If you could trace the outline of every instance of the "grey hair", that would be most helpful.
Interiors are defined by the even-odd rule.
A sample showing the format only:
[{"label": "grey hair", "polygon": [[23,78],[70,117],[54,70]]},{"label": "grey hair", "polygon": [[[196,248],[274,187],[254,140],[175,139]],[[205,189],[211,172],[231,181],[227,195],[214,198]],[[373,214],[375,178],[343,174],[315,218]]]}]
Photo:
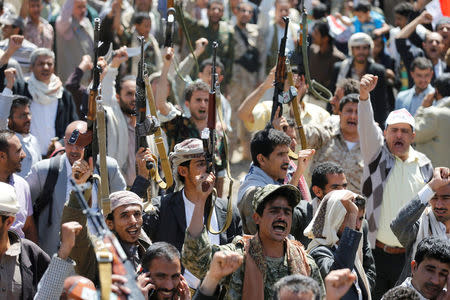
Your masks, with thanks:
[{"label": "grey hair", "polygon": [[273,300],[278,300],[280,295],[281,290],[285,289],[295,294],[301,294],[310,292],[314,295],[314,299],[321,299],[322,295],[318,284],[315,280],[309,277],[299,274],[295,274],[293,275],[285,276],[276,282],[273,288],[274,290]]},{"label": "grey hair", "polygon": [[30,60],[31,66],[35,66],[34,65],[36,61],[39,56],[47,56],[52,58],[54,62],[55,58],[55,56],[54,52],[46,48],[37,48],[31,53]]}]

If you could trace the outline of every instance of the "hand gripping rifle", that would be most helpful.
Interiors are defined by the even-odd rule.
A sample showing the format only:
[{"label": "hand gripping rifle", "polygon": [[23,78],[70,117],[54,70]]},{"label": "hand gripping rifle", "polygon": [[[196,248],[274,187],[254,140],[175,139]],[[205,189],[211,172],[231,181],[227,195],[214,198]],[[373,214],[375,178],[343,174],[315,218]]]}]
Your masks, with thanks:
[{"label": "hand gripping rifle", "polygon": [[[216,72],[216,63],[218,43],[219,42],[215,41],[212,43],[213,53],[213,57],[211,75],[211,89],[209,93],[208,108],[207,126],[201,133],[207,166],[207,173],[211,173],[216,174],[215,169],[215,162],[214,155],[216,147],[216,112],[219,108],[219,117],[221,122],[223,123],[221,114],[220,95],[220,90],[218,80],[218,75]],[[229,169],[228,158],[227,161],[227,176],[230,180],[229,192],[227,208],[227,213],[225,225],[218,232],[211,228],[211,222],[213,210],[217,196],[216,190],[214,188],[211,195],[212,199],[211,204],[211,208],[207,220],[207,225],[206,223],[207,230],[213,234],[219,234],[227,230],[231,223],[232,219],[232,204],[231,193],[233,181],[232,181]],[[206,192],[209,188],[209,183],[203,181],[202,186],[202,190]],[[226,135],[224,134],[225,141],[224,142],[226,148]]]},{"label": "hand gripping rifle", "polygon": [[311,78],[309,69],[308,50],[308,45],[307,38],[308,34],[307,19],[307,13],[303,5],[303,0],[302,0],[300,4],[301,18],[302,20],[300,24],[300,32],[299,43],[301,47],[301,55],[299,61],[299,71],[302,72],[303,71],[305,75],[306,83],[308,86],[308,91],[316,98],[324,101],[329,102],[333,95],[327,88],[318,82]]},{"label": "hand gripping rifle", "polygon": [[[98,150],[97,132],[96,123],[96,114],[97,106],[96,102],[98,95],[98,89],[100,82],[100,76],[101,70],[99,66],[97,65],[99,48],[100,20],[101,19],[97,18],[94,21],[94,45],[93,78],[92,85],[89,92],[87,122],[87,129],[86,133],[81,133],[77,130],[74,131],[68,142],[85,148],[84,154],[84,158],[87,162],[92,156],[94,168],[96,165],[97,156]],[[79,178],[80,174],[74,173],[75,178]]]},{"label": "hand gripping rifle", "polygon": [[[159,174],[157,164],[156,166],[151,162],[147,162],[147,167],[150,171],[150,176],[158,185],[162,189],[166,189],[173,184],[173,179],[169,162],[163,141],[159,122],[157,118],[155,102],[149,81],[148,76],[144,71],[145,67],[144,60],[144,37],[140,36],[139,39],[141,47],[141,58],[138,65],[138,72],[136,80],[136,110],[137,114],[136,133],[136,152],[140,147],[147,148],[148,144],[146,139],[147,135],[154,134],[154,138],[160,158],[166,181],[162,180]],[[147,96],[151,114],[151,118],[146,116],[146,94]]]},{"label": "hand gripping rifle", "polygon": [[[165,34],[164,47],[172,47],[173,41],[174,26],[175,20],[175,10],[173,7],[173,2],[172,0],[172,5],[171,7],[169,2],[168,4],[167,17],[166,23]],[[170,54],[166,54],[166,59],[169,60],[170,58]]]},{"label": "hand gripping rifle", "polygon": [[[74,193],[78,200],[83,213],[87,216],[87,221],[90,227],[90,238],[95,250],[99,267],[99,273],[119,274],[127,278],[127,282],[123,284],[131,290],[129,295],[119,299],[138,300],[143,300],[144,296],[136,284],[135,271],[133,265],[128,259],[125,253],[116,237],[108,228],[104,220],[104,215],[96,209],[89,207],[80,187],[75,182],[71,177],[70,181],[73,187]],[[103,281],[101,276],[101,300],[110,299],[111,289],[111,277],[107,280]]]},{"label": "hand gripping rifle", "polygon": [[275,116],[278,107],[280,107],[280,115],[282,115],[282,104],[286,104],[292,100],[296,95],[295,89],[290,88],[288,92],[284,93],[284,85],[286,78],[286,56],[285,51],[288,31],[289,19],[288,17],[283,17],[283,21],[285,22],[285,29],[283,38],[281,40],[279,48],[276,69],[275,76],[274,89],[272,110],[271,114],[270,125],[271,125],[274,118],[279,116]]}]

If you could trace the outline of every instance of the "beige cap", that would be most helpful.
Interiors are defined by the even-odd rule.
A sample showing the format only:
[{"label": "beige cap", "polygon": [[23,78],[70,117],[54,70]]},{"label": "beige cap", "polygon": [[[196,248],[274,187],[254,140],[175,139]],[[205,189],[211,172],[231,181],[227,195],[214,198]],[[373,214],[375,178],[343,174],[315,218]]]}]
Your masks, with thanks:
[{"label": "beige cap", "polygon": [[16,192],[14,188],[14,187],[9,184],[1,182],[0,183],[0,215],[9,216],[15,216],[18,211],[19,211],[20,207],[17,201]]},{"label": "beige cap", "polygon": [[111,194],[110,193],[111,212],[115,209],[120,206],[127,205],[135,204],[141,206],[141,208],[143,207],[143,203],[141,198],[136,194],[132,192],[128,191],[118,191]]}]

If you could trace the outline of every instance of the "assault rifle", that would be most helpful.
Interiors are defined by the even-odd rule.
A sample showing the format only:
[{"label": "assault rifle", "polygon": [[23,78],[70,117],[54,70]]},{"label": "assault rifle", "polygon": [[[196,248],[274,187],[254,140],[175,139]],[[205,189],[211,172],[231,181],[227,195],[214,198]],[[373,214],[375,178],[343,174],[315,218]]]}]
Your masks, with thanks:
[{"label": "assault rifle", "polygon": [[276,69],[275,76],[274,89],[272,109],[270,123],[271,124],[274,118],[277,117],[275,114],[279,106],[280,108],[280,116],[282,113],[282,103],[287,103],[292,99],[285,99],[286,95],[284,92],[284,85],[286,78],[286,62],[285,64],[286,56],[285,51],[288,31],[289,19],[288,17],[282,17],[285,24],[285,29],[283,38],[281,40],[279,48]]},{"label": "assault rifle", "polygon": [[[209,94],[208,104],[208,108],[207,127],[202,131],[201,136],[203,143],[205,155],[207,166],[207,173],[211,172],[215,173],[214,159],[214,155],[216,142],[216,82],[218,79],[218,75],[216,72],[216,65],[218,42],[214,41],[212,44],[213,52],[213,56],[211,74],[211,88]],[[202,190],[206,192],[209,188],[209,184],[207,182],[203,182],[202,186]]]},{"label": "assault rifle", "polygon": [[[102,274],[103,265],[112,264],[112,274],[116,274],[121,275],[127,278],[127,282],[123,284],[129,288],[131,292],[125,299],[132,300],[143,300],[144,296],[136,284],[135,271],[133,265],[128,259],[117,238],[109,229],[105,223],[103,214],[95,208],[90,208],[82,192],[82,189],[76,184],[74,179],[70,177],[70,181],[73,187],[74,193],[79,202],[79,203],[84,215],[86,215],[90,231],[90,237],[95,250],[100,269],[99,272],[101,277]],[[102,299],[109,299],[111,291],[111,282],[109,279],[109,283],[101,281]],[[111,272],[111,268],[109,268],[109,272]]]}]

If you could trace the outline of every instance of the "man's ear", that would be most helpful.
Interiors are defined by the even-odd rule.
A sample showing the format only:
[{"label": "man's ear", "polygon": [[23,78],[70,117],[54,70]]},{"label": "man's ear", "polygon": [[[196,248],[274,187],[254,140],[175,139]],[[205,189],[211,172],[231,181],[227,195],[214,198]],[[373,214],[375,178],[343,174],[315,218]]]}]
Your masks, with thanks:
[{"label": "man's ear", "polygon": [[315,184],[313,187],[312,185],[312,190],[315,195],[319,198],[322,199],[324,195],[323,194],[323,190],[317,186]]},{"label": "man's ear", "polygon": [[186,177],[188,174],[188,168],[184,166],[178,166],[178,169],[177,170],[179,175],[184,176],[182,177]]},{"label": "man's ear", "polygon": [[116,98],[119,103],[120,101],[120,96],[117,92],[116,94]]},{"label": "man's ear", "polygon": [[107,225],[110,230],[113,230],[114,228],[114,222],[111,220],[107,219],[105,220]]},{"label": "man's ear", "polygon": [[265,162],[265,158],[263,154],[262,156],[261,152],[260,154],[257,154],[256,158],[259,164],[261,165]]},{"label": "man's ear", "polygon": [[259,225],[261,217],[258,213],[254,212],[252,216],[253,220],[255,223],[255,224]]},{"label": "man's ear", "polygon": [[418,266],[417,262],[414,260],[412,260],[411,263],[411,272],[413,275],[416,270]]}]

